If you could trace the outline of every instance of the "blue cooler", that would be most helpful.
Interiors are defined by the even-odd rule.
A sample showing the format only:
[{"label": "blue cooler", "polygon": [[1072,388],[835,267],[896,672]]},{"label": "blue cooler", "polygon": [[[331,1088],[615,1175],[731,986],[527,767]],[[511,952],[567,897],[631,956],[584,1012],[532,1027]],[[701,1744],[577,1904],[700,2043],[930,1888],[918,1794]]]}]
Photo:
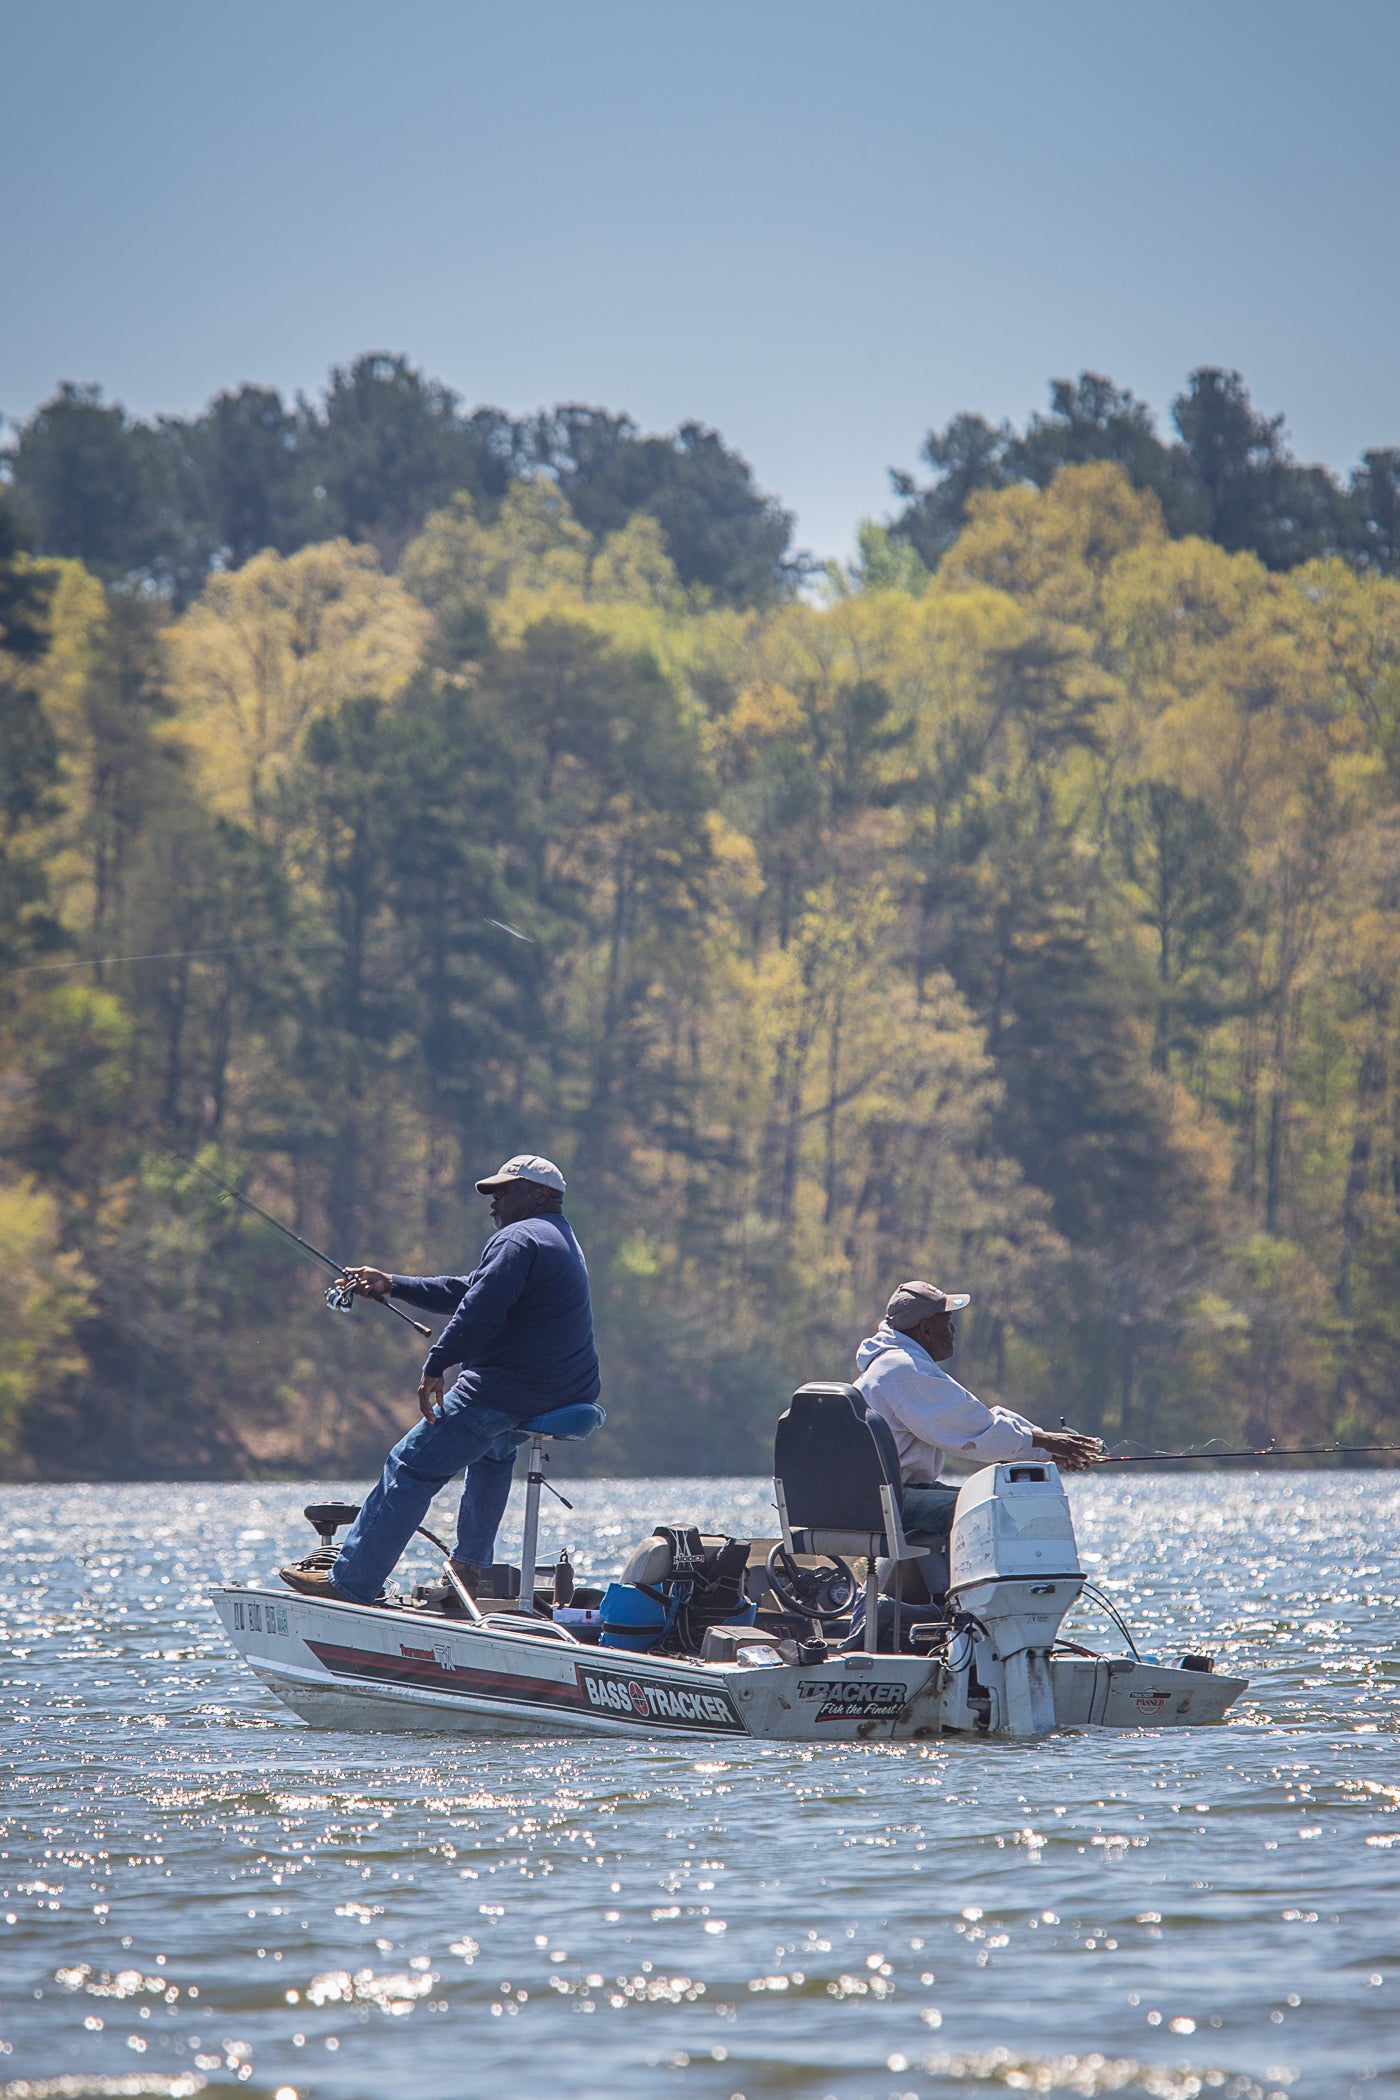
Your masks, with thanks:
[{"label": "blue cooler", "polygon": [[612,1581],[604,1593],[600,1609],[602,1629],[598,1645],[640,1652],[652,1650],[668,1628],[671,1616],[665,1601],[642,1587]]}]

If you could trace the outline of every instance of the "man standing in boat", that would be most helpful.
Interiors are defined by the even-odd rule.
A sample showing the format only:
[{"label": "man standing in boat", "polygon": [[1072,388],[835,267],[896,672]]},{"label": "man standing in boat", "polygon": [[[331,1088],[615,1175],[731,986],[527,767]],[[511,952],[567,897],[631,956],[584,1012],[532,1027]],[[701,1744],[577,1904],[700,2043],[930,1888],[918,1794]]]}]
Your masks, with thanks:
[{"label": "man standing in boat", "polygon": [[923,1564],[924,1577],[931,1595],[947,1588],[947,1548],[959,1486],[938,1480],[949,1456],[984,1465],[1041,1454],[1070,1472],[1088,1468],[1103,1454],[1100,1440],[1073,1430],[1045,1431],[1011,1408],[984,1404],[941,1367],[954,1352],[956,1332],[953,1314],[971,1302],[967,1293],[950,1294],[923,1280],[904,1282],[892,1295],[875,1334],[858,1344],[856,1385],[870,1408],[890,1426],[897,1446],[903,1484],[902,1519],[906,1533],[940,1542]]},{"label": "man standing in boat", "polygon": [[[451,1565],[464,1586],[474,1593],[493,1558],[496,1533],[508,1498],[523,1421],[572,1404],[597,1402],[600,1385],[585,1257],[562,1212],[565,1179],[556,1164],[538,1155],[517,1155],[475,1187],[490,1198],[494,1232],[470,1276],[411,1277],[364,1266],[349,1268],[344,1279],[362,1296],[396,1298],[428,1312],[452,1314],[424,1362],[417,1395],[422,1420],[392,1449],[331,1570],[291,1566],[280,1571],[284,1582],[300,1592],[364,1604],[374,1602],[440,1488],[467,1467]],[[459,1375],[444,1397],[446,1372],[459,1366]]]}]

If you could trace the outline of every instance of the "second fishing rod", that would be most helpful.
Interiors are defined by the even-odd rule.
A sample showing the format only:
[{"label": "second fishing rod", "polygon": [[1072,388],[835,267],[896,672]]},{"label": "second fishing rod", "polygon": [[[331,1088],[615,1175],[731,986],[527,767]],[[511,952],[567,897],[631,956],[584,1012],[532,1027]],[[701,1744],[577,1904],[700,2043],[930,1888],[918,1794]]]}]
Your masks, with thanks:
[{"label": "second fishing rod", "polygon": [[1283,1446],[1272,1443],[1262,1447],[1221,1450],[1209,1449],[1136,1453],[1106,1453],[1092,1461],[1096,1465],[1119,1464],[1147,1464],[1168,1462],[1237,1460],[1254,1462],[1303,1456],[1347,1457],[1374,1454],[1400,1454],[1400,1445],[1382,1442],[1348,1445],[1338,1443]]}]

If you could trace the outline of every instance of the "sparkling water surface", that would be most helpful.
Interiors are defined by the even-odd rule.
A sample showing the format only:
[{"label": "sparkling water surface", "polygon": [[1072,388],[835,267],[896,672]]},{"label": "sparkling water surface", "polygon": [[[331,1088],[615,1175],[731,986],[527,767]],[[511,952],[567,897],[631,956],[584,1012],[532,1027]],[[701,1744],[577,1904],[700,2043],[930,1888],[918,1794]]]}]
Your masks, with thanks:
[{"label": "sparkling water surface", "polygon": [[[185,2094],[226,2089],[299,2100],[537,2094],[891,2100],[1014,2092],[1330,2100],[1400,2094],[1400,1482],[1395,1475],[1256,1473],[1070,1483],[1085,1564],[1127,1611],[1144,1649],[1207,1648],[1253,1685],[1224,1726],[1006,1741],[844,1746],[327,1733],[298,1723],[227,1649],[206,1592],[228,1578],[275,1586],[278,1561],[311,1543],[300,1505],[355,1485],[30,1487],[1,1490],[5,1785],[0,1860],[0,2095]],[[687,1520],[748,1535],[772,1528],[766,1481],[586,1482],[544,1534],[594,1574],[612,1571],[655,1520]],[[1107,1629],[1077,1611],[1068,1628],[1096,1646]]]}]

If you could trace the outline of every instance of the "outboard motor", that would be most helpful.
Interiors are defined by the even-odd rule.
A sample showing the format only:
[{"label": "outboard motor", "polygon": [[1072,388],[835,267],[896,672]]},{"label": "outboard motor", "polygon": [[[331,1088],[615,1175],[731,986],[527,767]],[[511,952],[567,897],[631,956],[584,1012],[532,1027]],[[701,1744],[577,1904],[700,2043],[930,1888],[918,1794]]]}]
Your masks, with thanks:
[{"label": "outboard motor", "polygon": [[976,1672],[995,1703],[991,1724],[1014,1736],[1033,1736],[1054,1728],[1055,1716],[1049,1654],[1062,1620],[1084,1584],[1070,1511],[1056,1466],[1049,1461],[1023,1460],[987,1467],[970,1477],[959,1492],[950,1543],[950,1601],[981,1623],[987,1638],[976,1643]]}]

